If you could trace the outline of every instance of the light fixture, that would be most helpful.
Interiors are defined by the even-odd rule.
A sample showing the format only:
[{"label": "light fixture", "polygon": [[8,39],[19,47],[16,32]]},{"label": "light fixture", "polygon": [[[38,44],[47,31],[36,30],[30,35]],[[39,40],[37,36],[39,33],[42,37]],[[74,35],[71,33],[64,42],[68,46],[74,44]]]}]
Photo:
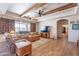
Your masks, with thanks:
[{"label": "light fixture", "polygon": [[10,34],[12,37],[15,37],[15,32],[16,31],[12,30],[11,29]]}]

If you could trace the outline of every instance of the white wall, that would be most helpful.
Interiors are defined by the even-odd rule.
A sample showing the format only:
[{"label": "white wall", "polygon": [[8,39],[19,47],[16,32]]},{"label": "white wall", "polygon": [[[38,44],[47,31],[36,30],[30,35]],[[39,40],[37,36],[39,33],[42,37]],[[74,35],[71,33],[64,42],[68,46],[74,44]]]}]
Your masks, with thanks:
[{"label": "white wall", "polygon": [[79,36],[79,30],[72,30],[72,24],[69,22],[74,21],[75,21],[75,22],[79,20],[79,15],[70,15],[72,16],[63,17],[54,19],[50,18],[52,19],[48,19],[45,21],[41,21],[39,26],[41,27],[42,26],[51,26],[51,29],[50,34],[51,32],[50,37],[52,38],[54,34],[55,38],[57,38],[57,21],[63,19],[67,19],[68,21],[68,41],[75,42],[76,42]]},{"label": "white wall", "polygon": [[[54,34],[56,34],[56,29],[57,31],[56,26],[57,25],[55,20],[51,19],[52,20],[48,20],[41,22],[40,23],[40,29],[42,25],[43,26],[50,26],[50,37],[53,38]],[[56,36],[57,35],[55,35],[55,36]]]},{"label": "white wall", "polygon": [[39,31],[40,26],[39,28],[39,22],[37,22],[36,25],[36,32],[40,32]]},{"label": "white wall", "polygon": [[74,21],[76,25],[77,20],[78,22],[79,20],[79,15],[72,17],[69,18],[69,27],[68,31],[69,29],[68,33],[69,37],[68,36],[68,41],[75,42],[77,42],[77,40],[79,37],[79,30],[72,30],[72,24],[70,22]]}]

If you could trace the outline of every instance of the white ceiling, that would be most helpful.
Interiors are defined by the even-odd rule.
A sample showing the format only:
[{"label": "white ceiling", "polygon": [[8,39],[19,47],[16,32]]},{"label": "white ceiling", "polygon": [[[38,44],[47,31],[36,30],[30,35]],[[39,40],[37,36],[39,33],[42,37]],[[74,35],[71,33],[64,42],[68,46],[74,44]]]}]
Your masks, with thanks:
[{"label": "white ceiling", "polygon": [[32,17],[37,16],[37,14],[38,10],[44,9],[44,12],[46,12],[53,9],[63,6],[69,3],[49,3],[45,5],[44,6],[39,8],[39,9],[35,10],[32,12],[27,13],[22,16],[28,16]]},{"label": "white ceiling", "polygon": [[[0,14],[4,14],[4,15],[9,11],[13,13],[21,15],[19,14],[21,14],[25,11],[32,7],[35,3],[0,3]],[[47,4],[37,9],[30,12],[25,13],[23,16],[28,16],[33,18],[37,18],[37,14],[38,10],[44,9],[44,12],[46,12],[50,10],[53,10],[54,9],[65,5],[69,3],[47,3]],[[40,19],[42,18],[44,17],[40,17]],[[73,11],[72,11],[73,13],[75,12]],[[65,11],[68,12],[70,11]],[[53,14],[56,15],[58,14]],[[64,13],[65,13],[65,12],[64,11]]]},{"label": "white ceiling", "polygon": [[37,21],[43,21],[52,19],[52,20],[57,18],[66,17],[71,15],[75,15],[77,13],[75,12],[77,7],[74,7],[72,8],[58,12],[45,16],[44,16],[38,19],[40,20]]},{"label": "white ceiling", "polygon": [[[8,3],[0,3],[0,10],[2,13],[5,13],[7,10],[14,13],[21,14],[25,11],[34,5],[35,3],[10,3],[9,5]],[[45,11],[48,11],[52,9],[54,9],[62,6],[67,4],[66,3],[59,3],[57,4],[57,3],[48,3],[48,4],[46,4],[46,5],[36,10],[34,10],[34,12],[39,10],[39,9],[45,8]],[[25,16],[28,16],[28,15],[31,16],[31,15],[34,16],[31,14],[30,13],[33,13],[33,12],[31,12],[27,14],[25,14]],[[29,14],[30,14],[30,15]]]},{"label": "white ceiling", "polygon": [[33,3],[14,3],[12,4],[11,4],[8,10],[9,11],[19,14],[21,14],[35,4]]},{"label": "white ceiling", "polygon": [[47,11],[55,9],[68,4],[69,3],[49,3],[44,6],[42,7],[45,8],[45,12],[47,12]]},{"label": "white ceiling", "polygon": [[[1,14],[5,14],[7,10],[14,13],[18,14],[22,14],[23,12],[27,10],[35,4],[36,3],[10,3],[12,4],[4,3],[0,3],[0,14],[3,13]],[[35,14],[33,13],[38,12],[39,9],[41,9],[45,8],[45,12],[50,10],[53,9],[60,7],[64,5],[66,5],[66,3],[49,3],[44,6],[38,9],[33,11],[34,12],[30,12],[23,15],[26,16],[31,16],[31,17],[35,15]]]},{"label": "white ceiling", "polygon": [[5,14],[8,9],[8,8],[10,4],[4,3],[0,3],[0,14]]}]

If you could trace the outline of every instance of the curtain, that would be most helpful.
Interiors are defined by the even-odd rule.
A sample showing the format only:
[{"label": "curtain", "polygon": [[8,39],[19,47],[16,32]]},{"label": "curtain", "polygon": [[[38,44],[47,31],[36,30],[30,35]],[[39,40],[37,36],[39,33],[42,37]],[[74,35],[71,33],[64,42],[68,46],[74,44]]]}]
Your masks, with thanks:
[{"label": "curtain", "polygon": [[31,32],[36,32],[36,23],[31,23]]},{"label": "curtain", "polygon": [[14,20],[12,20],[4,18],[0,18],[0,33],[2,34],[6,32],[11,32],[9,31],[14,30]]}]

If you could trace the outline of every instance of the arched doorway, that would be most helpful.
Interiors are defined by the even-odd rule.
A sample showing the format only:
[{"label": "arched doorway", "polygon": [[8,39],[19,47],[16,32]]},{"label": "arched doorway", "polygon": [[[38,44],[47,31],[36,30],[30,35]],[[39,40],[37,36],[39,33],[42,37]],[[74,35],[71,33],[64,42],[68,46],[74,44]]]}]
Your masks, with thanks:
[{"label": "arched doorway", "polygon": [[59,39],[63,38],[67,38],[68,40],[68,20],[64,19],[60,19],[62,20],[57,21],[57,38]]}]

